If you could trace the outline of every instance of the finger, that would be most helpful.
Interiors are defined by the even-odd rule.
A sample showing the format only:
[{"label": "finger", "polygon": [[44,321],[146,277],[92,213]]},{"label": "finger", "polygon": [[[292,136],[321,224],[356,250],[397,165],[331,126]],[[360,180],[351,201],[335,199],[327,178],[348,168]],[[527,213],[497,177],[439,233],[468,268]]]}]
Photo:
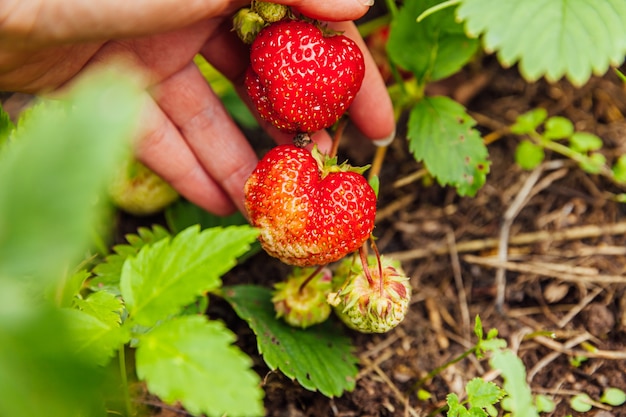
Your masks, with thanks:
[{"label": "finger", "polygon": [[226,215],[233,212],[235,208],[230,198],[222,189],[206,172],[176,127],[152,99],[149,99],[142,121],[142,128],[138,135],[142,138],[136,146],[136,154],[139,160],[149,167],[187,199],[208,211],[218,215]]},{"label": "finger", "polygon": [[216,27],[216,21],[204,21],[178,30],[159,34],[148,37],[124,40],[116,40],[105,43],[93,56],[87,66],[102,64],[108,65],[112,62],[120,61],[131,67],[136,68],[140,73],[146,86],[153,85],[179,71],[189,64]]},{"label": "finger", "polygon": [[195,65],[191,64],[157,85],[153,94],[161,108],[176,126],[199,162],[208,174],[222,189],[241,211],[243,208],[245,182],[257,163],[257,157],[246,139],[226,111],[218,98],[210,88]]},{"label": "finger", "polygon": [[276,0],[276,2],[290,6],[294,8],[303,14],[311,18],[329,21],[343,21],[356,20],[364,15],[374,3],[374,0],[335,0],[331,1],[309,0]]},{"label": "finger", "polygon": [[236,9],[246,4],[244,0],[201,0],[182,2],[175,0],[113,0],[103,1],[81,0],[60,0],[30,1],[14,0],[12,5],[2,6],[4,10],[10,10],[2,15],[1,38],[17,46],[21,43],[32,45],[63,43],[70,41],[88,41],[137,37],[155,33],[161,33],[185,27],[203,20],[219,16],[227,17],[233,14]]},{"label": "finger", "polygon": [[[52,44],[73,41],[86,41],[143,36],[148,34],[164,32],[184,27],[194,23],[214,17],[229,17],[239,8],[250,3],[245,0],[198,0],[181,3],[177,0],[110,0],[106,1],[76,0],[69,2],[65,0],[25,1],[15,0],[4,5],[0,13],[2,17],[2,39],[15,46],[19,44]],[[336,21],[357,19],[368,11],[371,0],[339,0],[329,1],[309,0],[281,0],[282,3],[294,7],[309,17]]]},{"label": "finger", "polygon": [[365,43],[354,24],[349,22],[331,24],[334,29],[343,31],[345,35],[354,40],[359,46],[363,53],[365,62],[365,74],[362,86],[349,109],[349,117],[364,135],[381,145],[389,144],[395,134],[395,119],[393,105],[382,77]]}]

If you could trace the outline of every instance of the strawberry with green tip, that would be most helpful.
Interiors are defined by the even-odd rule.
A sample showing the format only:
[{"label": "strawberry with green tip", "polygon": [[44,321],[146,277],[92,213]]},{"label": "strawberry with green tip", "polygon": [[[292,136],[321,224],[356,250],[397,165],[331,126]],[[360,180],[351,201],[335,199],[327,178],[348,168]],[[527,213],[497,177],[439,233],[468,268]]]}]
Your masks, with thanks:
[{"label": "strawberry with green tip", "polygon": [[[356,262],[352,259],[345,259],[338,268],[335,274],[335,279],[341,279],[345,280],[338,291],[329,294],[328,301],[333,307],[337,315],[348,327],[363,333],[382,333],[387,332],[402,322],[408,310],[411,293],[411,289],[408,278],[398,262],[382,256],[379,258],[373,257],[361,262]],[[367,261],[366,270],[362,263]]]},{"label": "strawberry with green tip", "polygon": [[345,36],[337,34],[327,37],[322,29],[310,22],[286,19],[269,25],[260,32],[252,44],[250,56],[251,62],[245,77],[246,88],[261,117],[282,131],[291,133],[302,132],[311,133],[331,126],[346,112],[359,90],[363,80],[365,68],[363,55],[356,43]]},{"label": "strawberry with green tip", "polygon": [[337,165],[333,159],[324,158],[315,148],[313,152],[291,145],[280,145],[267,152],[245,184],[245,205],[250,222],[261,231],[259,239],[266,252],[288,264],[299,266],[323,265],[334,262],[355,251],[369,238],[373,230],[376,210],[376,197],[374,191],[360,172],[347,164]]},{"label": "strawberry with green tip", "polygon": [[291,326],[305,328],[324,322],[330,315],[332,310],[326,299],[332,288],[332,272],[327,268],[300,268],[296,267],[285,281],[275,284],[272,299],[277,317],[281,318]]}]

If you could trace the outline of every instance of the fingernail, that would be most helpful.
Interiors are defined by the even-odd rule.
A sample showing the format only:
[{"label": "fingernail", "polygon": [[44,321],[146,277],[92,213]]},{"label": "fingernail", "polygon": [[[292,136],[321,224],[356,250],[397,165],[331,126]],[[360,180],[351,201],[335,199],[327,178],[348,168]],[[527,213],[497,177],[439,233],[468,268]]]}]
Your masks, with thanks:
[{"label": "fingernail", "polygon": [[382,147],[387,146],[391,144],[395,138],[396,134],[396,130],[394,128],[394,131],[387,137],[379,139],[373,140],[374,145],[380,147]]},{"label": "fingernail", "polygon": [[370,7],[374,5],[375,1],[376,0],[358,0],[364,5]]}]

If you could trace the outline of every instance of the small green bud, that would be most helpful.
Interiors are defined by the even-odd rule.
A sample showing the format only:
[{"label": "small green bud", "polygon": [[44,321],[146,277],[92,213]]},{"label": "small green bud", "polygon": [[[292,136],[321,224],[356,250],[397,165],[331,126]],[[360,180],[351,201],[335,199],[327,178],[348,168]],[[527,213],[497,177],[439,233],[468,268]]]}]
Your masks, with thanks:
[{"label": "small green bud", "polygon": [[345,282],[338,291],[329,294],[328,301],[334,308],[336,314],[350,328],[365,333],[384,333],[396,327],[404,318],[408,310],[411,293],[409,279],[404,272],[398,262],[381,257],[382,281],[380,278],[378,260],[372,257],[368,262],[369,277],[358,262],[347,259],[339,266],[337,275],[343,271],[349,271]]},{"label": "small green bud", "polygon": [[261,30],[262,30],[266,23],[261,16],[248,8],[243,8],[238,11],[233,18],[233,30],[235,30],[239,38],[246,44],[251,44]]},{"label": "small green bud", "polygon": [[[326,299],[332,288],[332,275],[330,269],[324,268],[311,278],[311,274],[315,273],[316,268],[295,268],[285,281],[275,284],[272,300],[278,318],[283,318],[290,326],[305,328],[325,321],[331,313],[331,308]],[[304,287],[301,285],[310,278]]]},{"label": "small green bud", "polygon": [[263,20],[268,23],[272,23],[277,22],[281,20],[286,16],[289,9],[287,6],[280,4],[273,3],[268,1],[254,1],[253,6],[254,9]]}]

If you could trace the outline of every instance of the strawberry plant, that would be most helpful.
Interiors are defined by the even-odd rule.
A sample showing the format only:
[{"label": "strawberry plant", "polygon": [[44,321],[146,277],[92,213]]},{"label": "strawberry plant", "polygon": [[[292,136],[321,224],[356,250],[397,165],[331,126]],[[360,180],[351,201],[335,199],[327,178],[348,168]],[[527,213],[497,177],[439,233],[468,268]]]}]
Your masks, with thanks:
[{"label": "strawberry plant", "polygon": [[[590,174],[599,174],[618,184],[626,184],[626,155],[620,156],[610,167],[605,156],[600,152],[603,146],[603,140],[596,135],[586,132],[575,131],[574,125],[569,119],[559,116],[548,117],[546,110],[540,108],[532,110],[517,117],[516,121],[510,128],[510,132],[523,138],[517,147],[515,155],[516,162],[524,169],[533,169],[545,160],[545,150],[552,151],[576,162],[581,169]],[[622,194],[614,197],[619,200],[624,200],[626,195]]]},{"label": "strawberry plant", "polygon": [[394,1],[387,0],[388,17],[363,25],[362,34],[371,34],[381,25],[390,25],[384,60],[388,59],[393,77],[390,89],[398,115],[408,112],[407,133],[408,145],[414,156],[440,184],[454,186],[460,195],[473,196],[484,183],[489,170],[488,151],[475,127],[476,123],[461,104],[448,97],[425,95],[426,86],[457,73],[476,57],[481,48],[488,53],[495,53],[502,65],[507,67],[519,63],[519,70],[526,80],[533,82],[544,75],[550,82],[565,77],[577,86],[584,84],[592,74],[603,75],[611,65],[620,65],[626,53],[626,9],[620,0],[602,0],[592,7],[588,3],[573,0],[558,2],[539,0],[521,3],[512,1],[494,2],[483,0],[419,0],[404,2],[399,8]]},{"label": "strawberry plant", "polygon": [[[256,1],[235,16],[235,28],[250,49],[251,62],[244,84],[258,115],[278,129],[294,135],[299,145],[278,145],[264,156],[245,186],[247,219],[241,214],[219,219],[180,199],[165,210],[166,227],[140,228],[107,254],[106,236],[94,241],[94,225],[110,219],[106,195],[114,171],[128,161],[128,138],[140,109],[140,95],[124,77],[104,75],[84,83],[65,100],[37,104],[14,124],[0,111],[0,365],[1,415],[136,415],[142,401],[133,393],[144,390],[168,403],[179,403],[191,415],[263,415],[263,385],[250,357],[234,345],[237,336],[220,321],[205,315],[210,299],[223,298],[256,335],[257,348],[268,368],[330,398],[356,388],[359,361],[344,327],[365,333],[383,333],[398,326],[408,312],[412,290],[402,265],[377,251],[374,236],[378,166],[370,171],[370,182],[363,175],[366,169],[338,163],[335,153],[344,124],[342,119],[358,92],[364,76],[363,56],[356,43],[317,22],[271,3]],[[550,82],[566,76],[575,86],[621,62],[626,51],[626,9],[619,0],[602,0],[592,7],[581,1],[528,0],[523,7],[514,2],[413,0],[400,4],[387,0],[388,15],[360,27],[365,35],[384,25],[385,58],[392,78],[388,84],[398,118],[406,114],[407,148],[440,185],[454,187],[460,196],[474,196],[486,181],[490,167],[489,152],[472,116],[451,97],[428,95],[428,86],[454,75],[485,53],[493,52],[504,66],[516,64],[529,82],[544,75]],[[493,330],[485,335],[478,317],[475,325],[476,344],[455,359],[435,369],[415,385],[421,398],[429,398],[422,385],[449,365],[472,355],[487,361],[502,377],[498,384],[475,377],[466,384],[464,393],[449,393],[443,411],[450,416],[488,416],[506,411],[515,417],[530,416],[555,408],[550,398],[531,394],[523,362]],[[602,175],[619,184],[626,182],[626,157],[621,157],[609,165],[600,152],[603,144],[598,136],[576,131],[571,121],[536,110],[520,116],[508,131],[522,137],[515,160],[527,170],[538,166],[548,150],[570,158],[588,173]],[[229,285],[225,278],[230,269],[261,248],[284,263],[296,266],[283,281],[276,279],[273,288],[257,285]],[[240,126],[259,127],[231,85],[199,56],[195,62]],[[598,404],[621,405],[625,394],[617,388],[607,388],[596,404],[588,395],[574,396],[572,407],[583,411]],[[307,146],[308,133],[336,126],[335,148],[329,156]],[[135,210],[136,198],[113,198],[115,203],[138,215],[161,210],[178,196],[166,186],[166,197],[157,208]],[[128,171],[143,178],[145,167],[132,166]],[[376,254],[368,257],[368,241]]]},{"label": "strawberry plant", "polygon": [[[127,139],[138,113],[141,94],[126,79],[117,75],[106,74],[83,83],[68,100],[49,105],[45,103],[35,106],[10,134],[2,154],[2,201],[0,209],[2,270],[0,284],[5,300],[0,317],[2,375],[0,385],[8,395],[0,405],[2,415],[104,415],[105,406],[117,409],[113,398],[120,396],[127,398],[120,412],[134,416],[129,388],[125,357],[127,350],[135,355],[136,377],[144,381],[149,390],[166,401],[180,401],[193,414],[226,412],[236,415],[262,415],[261,392],[258,387],[258,375],[250,370],[250,359],[232,345],[235,336],[221,323],[197,314],[186,313],[185,307],[221,284],[219,277],[235,264],[236,258],[247,250],[258,233],[247,225],[202,230],[193,225],[172,238],[162,227],[129,237],[130,245],[116,246],[116,253],[94,267],[93,257],[79,262],[90,241],[91,225],[103,212],[97,201],[104,202],[107,179],[122,162]],[[112,360],[117,355],[122,392],[107,396],[104,383]],[[102,115],[96,110],[103,107],[120,109]],[[39,401],[29,400],[35,392]]]},{"label": "strawberry plant", "polygon": [[[2,176],[0,216],[3,232],[0,247],[3,307],[0,311],[0,363],[5,371],[0,378],[0,387],[11,394],[0,406],[1,415],[105,415],[105,411],[129,416],[138,414],[140,401],[132,396],[138,383],[165,402],[181,404],[191,415],[263,415],[263,406],[259,375],[251,369],[252,360],[232,344],[236,336],[219,321],[206,318],[207,294],[224,297],[256,332],[260,325],[270,340],[259,336],[259,348],[268,366],[298,380],[304,386],[333,397],[354,388],[357,367],[350,343],[336,324],[325,323],[312,331],[293,332],[293,327],[276,317],[270,289],[242,286],[222,287],[221,277],[251,250],[259,232],[245,223],[241,214],[224,220],[212,217],[182,200],[167,209],[170,230],[160,226],[140,229],[102,259],[93,254],[92,227],[107,215],[107,186],[114,171],[127,162],[127,141],[139,108],[140,95],[124,77],[106,74],[84,82],[67,100],[34,105],[14,127],[3,112]],[[111,106],[111,100],[127,103],[101,120],[96,109]],[[91,128],[102,123],[101,136],[93,136]],[[324,292],[320,300],[330,314]],[[41,403],[28,400],[36,392]],[[292,349],[304,342],[307,348]],[[56,172],[53,180],[47,173]]]}]

